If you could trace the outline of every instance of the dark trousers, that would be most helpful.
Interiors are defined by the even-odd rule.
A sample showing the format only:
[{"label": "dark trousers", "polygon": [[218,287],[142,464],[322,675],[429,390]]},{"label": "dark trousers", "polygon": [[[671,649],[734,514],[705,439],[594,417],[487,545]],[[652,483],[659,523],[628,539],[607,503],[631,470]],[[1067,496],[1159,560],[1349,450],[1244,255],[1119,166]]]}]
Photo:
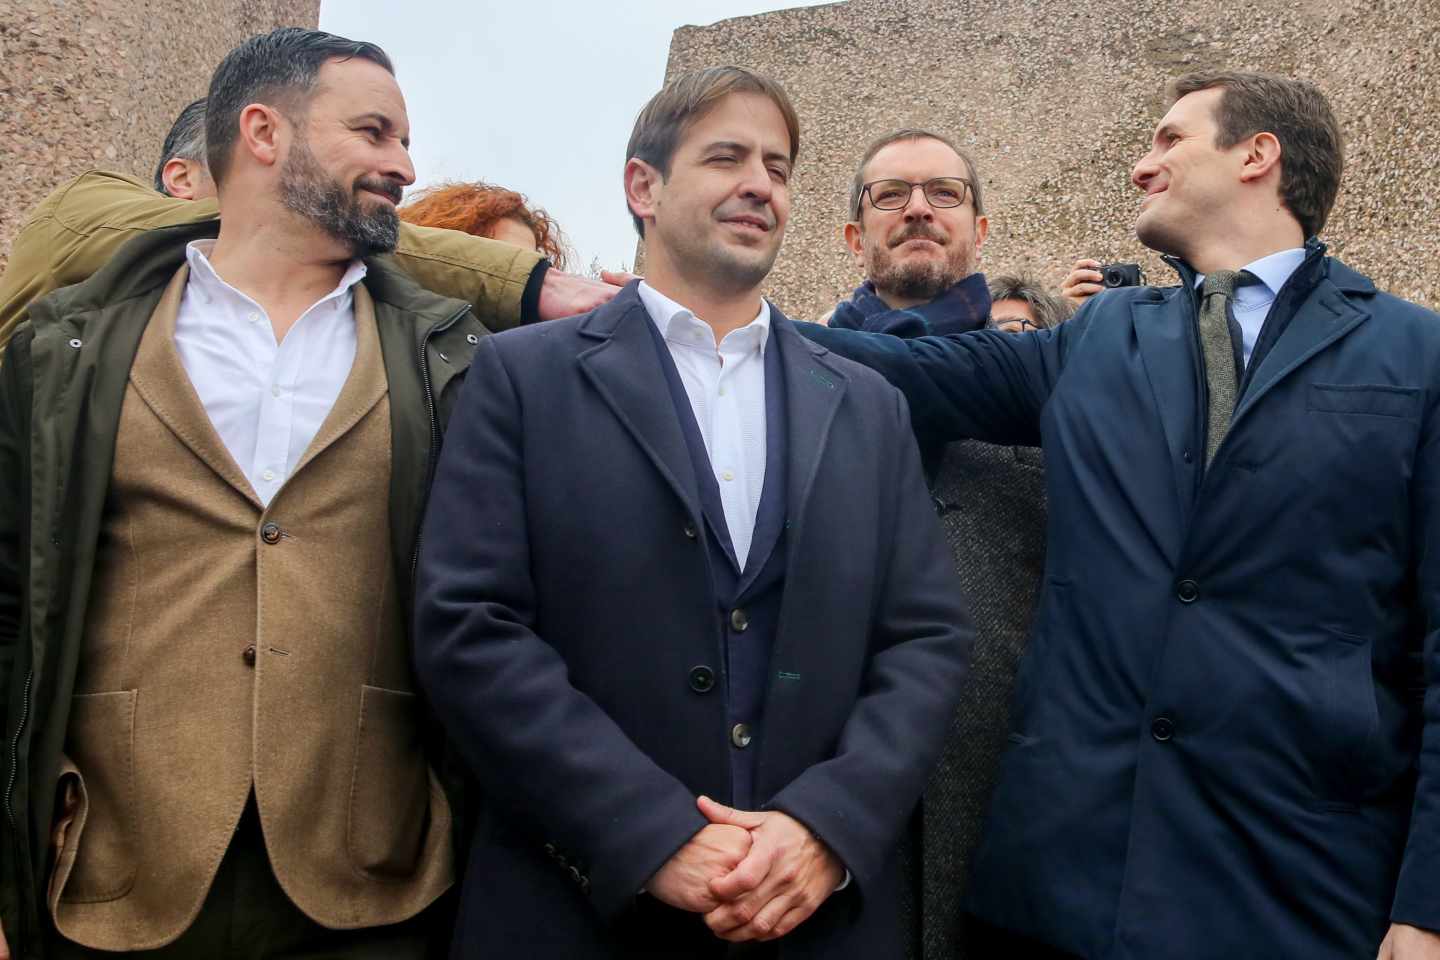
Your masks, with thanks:
[{"label": "dark trousers", "polygon": [[51,930],[47,956],[60,960],[117,960],[122,957],[149,960],[396,960],[422,960],[445,957],[453,925],[453,893],[449,893],[414,918],[393,926],[341,931],[324,928],[308,918],[289,900],[276,880],[266,853],[259,819],[252,796],[196,920],[175,942],[157,949],[124,954],[95,950],[73,943]]},{"label": "dark trousers", "polygon": [[1084,960],[1079,956],[1054,949],[1040,942],[985,923],[968,914],[965,917],[965,956],[970,960]]}]

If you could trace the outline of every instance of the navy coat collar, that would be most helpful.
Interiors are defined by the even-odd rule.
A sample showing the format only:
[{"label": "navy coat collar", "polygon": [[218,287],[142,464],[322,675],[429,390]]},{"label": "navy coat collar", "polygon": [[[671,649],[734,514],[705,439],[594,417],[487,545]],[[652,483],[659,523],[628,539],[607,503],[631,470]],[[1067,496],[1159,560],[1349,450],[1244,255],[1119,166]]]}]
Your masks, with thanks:
[{"label": "navy coat collar", "polygon": [[[1198,457],[1197,427],[1202,395],[1195,328],[1198,310],[1194,292],[1195,269],[1177,258],[1165,257],[1165,261],[1180,273],[1181,285],[1170,288],[1152,288],[1136,293],[1131,312],[1137,346],[1159,411],[1172,464],[1179,511],[1187,516],[1194,502],[1194,469],[1184,456]],[[1248,376],[1232,420],[1232,434],[1268,393],[1318,353],[1328,348],[1369,317],[1368,298],[1376,292],[1371,280],[1326,255],[1324,244],[1314,237],[1306,243],[1307,257],[1277,296],[1276,309],[1284,298],[1297,297],[1293,318]]]},{"label": "navy coat collar", "polygon": [[[579,335],[597,341],[595,346],[579,355],[582,370],[687,508],[695,523],[703,522],[698,482],[646,324],[652,323],[638,294],[637,280],[626,286],[614,299],[586,316],[577,327]],[[829,355],[829,351],[797,333],[793,323],[771,303],[771,336],[779,341],[786,387],[787,473],[786,516],[797,545],[805,520],[805,510],[832,424],[850,380]]]}]

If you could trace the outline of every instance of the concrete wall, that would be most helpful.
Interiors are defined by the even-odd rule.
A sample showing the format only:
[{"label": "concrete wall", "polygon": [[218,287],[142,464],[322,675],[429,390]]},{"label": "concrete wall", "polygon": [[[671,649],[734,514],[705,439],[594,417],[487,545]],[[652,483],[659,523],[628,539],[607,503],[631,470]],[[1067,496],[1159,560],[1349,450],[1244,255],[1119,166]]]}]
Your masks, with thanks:
[{"label": "concrete wall", "polygon": [[151,177],[164,137],[181,107],[205,93],[212,71],[226,52],[243,38],[284,25],[317,26],[320,0],[0,0],[0,163],[5,189],[0,192],[0,270],[26,213],[56,185],[90,168],[101,167]]},{"label": "concrete wall", "polygon": [[1310,79],[1325,89],[1344,127],[1348,164],[1339,202],[1323,235],[1332,251],[1397,294],[1440,308],[1440,32],[1440,0],[1264,0],[1258,5],[1178,0],[1157,8],[1126,0],[854,0],[826,6],[794,9],[675,31],[668,74],[725,62],[765,71],[788,87],[802,118],[802,145],[790,231],[770,287],[783,310],[813,318],[847,293],[862,278],[844,250],[840,232],[854,163],[870,139],[906,125],[945,132],[975,153],[993,226],[982,267],[991,274],[1021,268],[1057,286],[1075,257],[1141,261],[1153,282],[1170,283],[1175,275],[1133,239],[1132,227],[1139,194],[1127,180],[1161,113],[1164,81],[1184,71],[1220,67],[1268,70]]}]

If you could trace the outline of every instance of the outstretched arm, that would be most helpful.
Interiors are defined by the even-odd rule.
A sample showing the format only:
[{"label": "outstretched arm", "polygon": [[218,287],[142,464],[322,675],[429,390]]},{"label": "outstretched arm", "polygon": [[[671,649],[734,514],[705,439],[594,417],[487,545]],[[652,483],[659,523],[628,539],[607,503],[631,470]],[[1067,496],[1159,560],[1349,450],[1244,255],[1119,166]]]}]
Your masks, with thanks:
[{"label": "outstretched arm", "polygon": [[[119,173],[91,171],[58,188],[37,207],[14,241],[8,265],[0,282],[0,348],[9,339],[30,303],[57,288],[81,282],[105,264],[127,242],[146,230],[216,218],[219,214],[215,199],[191,201],[161,195],[139,180]],[[615,285],[546,269],[537,253],[497,241],[458,232],[401,224],[395,262],[421,285],[437,293],[472,303],[477,318],[492,331],[584,312],[608,300],[619,289]]]},{"label": "outstretched arm", "polygon": [[902,338],[885,334],[828,328],[812,324],[797,325],[804,335],[836,353],[877,370],[907,397],[916,434],[923,444],[973,438],[1001,444],[1034,446],[1039,444],[1039,415],[1061,372],[1068,342],[1084,327],[1078,316],[1058,328],[1021,334],[984,330],[946,336]]}]

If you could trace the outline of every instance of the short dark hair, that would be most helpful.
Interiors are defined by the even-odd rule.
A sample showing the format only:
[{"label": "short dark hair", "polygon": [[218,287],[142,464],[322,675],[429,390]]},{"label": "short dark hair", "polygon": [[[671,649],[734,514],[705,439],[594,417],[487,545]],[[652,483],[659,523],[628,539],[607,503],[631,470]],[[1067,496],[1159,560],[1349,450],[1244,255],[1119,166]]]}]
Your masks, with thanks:
[{"label": "short dark hair", "polygon": [[[792,165],[799,152],[800,137],[798,116],[785,90],[779,83],[758,73],[737,66],[716,66],[683,74],[668,83],[646,103],[638,115],[626,149],[626,160],[637,158],[658,169],[663,177],[668,177],[675,150],[686,131],[703,117],[723,98],[733,93],[752,93],[768,97],[780,111],[785,122],[790,141],[790,160]],[[638,233],[644,238],[643,220],[631,210],[631,215]]]},{"label": "short dark hair", "polygon": [[1217,124],[1216,146],[1224,150],[1257,133],[1271,132],[1281,144],[1280,194],[1283,204],[1299,222],[1306,238],[1315,236],[1323,229],[1336,199],[1343,170],[1343,140],[1338,123],[1325,95],[1314,84],[1277,75],[1236,71],[1216,71],[1187,74],[1171,82],[1166,93],[1170,104],[1191,93],[1214,88],[1224,90],[1214,113]]},{"label": "short dark hair", "polygon": [[173,123],[164,141],[159,159],[154,174],[154,189],[163,194],[168,193],[163,178],[164,167],[172,159],[191,160],[205,165],[205,130],[206,98],[199,98],[184,107]]},{"label": "short dark hair", "polygon": [[868,146],[856,167],[850,192],[849,215],[859,221],[861,198],[864,186],[864,172],[866,167],[881,150],[896,142],[929,139],[945,144],[958,155],[965,165],[969,182],[972,202],[977,216],[984,214],[981,180],[974,159],[947,137],[930,131],[916,128],[904,128],[881,137]]},{"label": "short dark hair", "polygon": [[298,115],[302,113],[322,65],[332,60],[365,59],[377,64],[393,75],[394,68],[387,54],[375,44],[343,38],[323,31],[286,27],[247,39],[229,53],[214,72],[209,88],[205,127],[209,172],[217,185],[226,176],[239,131],[239,114],[248,104],[267,101],[285,107]]},{"label": "short dark hair", "polygon": [[993,302],[1012,300],[1022,301],[1029,305],[1034,316],[1037,326],[1043,329],[1057,326],[1070,316],[1072,308],[1064,299],[1048,292],[1040,283],[1029,277],[1013,275],[998,275],[989,278],[989,291]]}]

